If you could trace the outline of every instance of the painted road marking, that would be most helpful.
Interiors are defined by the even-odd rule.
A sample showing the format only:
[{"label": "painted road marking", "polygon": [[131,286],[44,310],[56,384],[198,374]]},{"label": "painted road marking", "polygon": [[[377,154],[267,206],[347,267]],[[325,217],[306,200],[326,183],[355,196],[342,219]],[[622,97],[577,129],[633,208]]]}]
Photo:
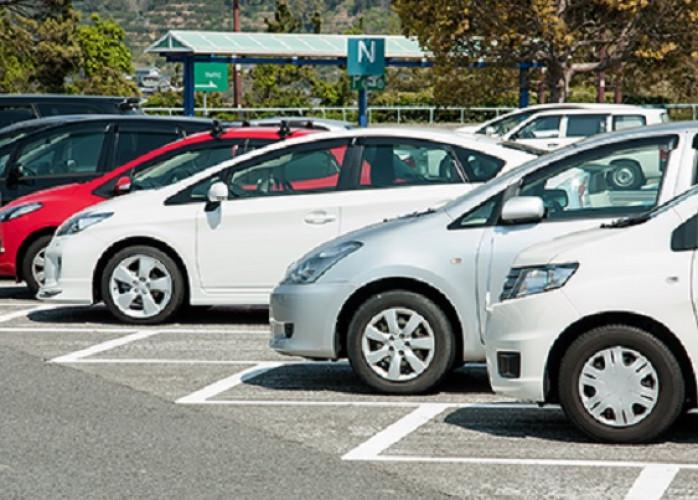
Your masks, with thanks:
[{"label": "painted road marking", "polygon": [[142,340],[160,333],[158,330],[143,330],[121,337],[100,343],[87,348],[54,358],[48,361],[51,363],[74,363],[90,356],[117,348],[139,340]]},{"label": "painted road marking", "polygon": [[393,445],[450,407],[446,404],[432,403],[430,404],[422,404],[409,414],[382,430],[360,445],[347,453],[341,458],[344,460],[370,460],[379,455]]},{"label": "painted road marking", "polygon": [[642,470],[625,498],[627,500],[656,500],[661,499],[668,488],[679,471],[679,467],[675,465],[648,465]]},{"label": "painted road marking", "polygon": [[50,304],[46,305],[42,305],[33,307],[28,309],[24,309],[10,313],[0,315],[0,323],[8,322],[14,319],[18,318],[25,317],[34,312],[53,309],[60,307],[57,305]]},{"label": "painted road marking", "polygon": [[273,362],[264,362],[209,385],[177,400],[175,402],[179,404],[199,404],[204,403],[212,396],[219,394],[271,370],[280,366],[283,363]]}]

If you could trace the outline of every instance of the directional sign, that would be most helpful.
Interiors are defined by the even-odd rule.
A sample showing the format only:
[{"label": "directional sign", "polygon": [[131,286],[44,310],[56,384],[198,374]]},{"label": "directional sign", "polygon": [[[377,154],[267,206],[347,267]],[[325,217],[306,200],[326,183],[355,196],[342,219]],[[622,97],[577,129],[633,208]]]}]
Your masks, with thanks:
[{"label": "directional sign", "polygon": [[224,63],[195,63],[195,90],[205,92],[223,92],[228,90],[228,65]]},{"label": "directional sign", "polygon": [[361,90],[380,91],[385,90],[386,85],[385,76],[381,74],[381,76],[350,76],[351,84],[351,89],[357,91]]},{"label": "directional sign", "polygon": [[363,76],[367,75],[374,76],[380,76],[384,74],[385,70],[385,39],[381,38],[366,38],[362,39],[356,38],[349,38],[348,43],[347,72],[351,76]]}]

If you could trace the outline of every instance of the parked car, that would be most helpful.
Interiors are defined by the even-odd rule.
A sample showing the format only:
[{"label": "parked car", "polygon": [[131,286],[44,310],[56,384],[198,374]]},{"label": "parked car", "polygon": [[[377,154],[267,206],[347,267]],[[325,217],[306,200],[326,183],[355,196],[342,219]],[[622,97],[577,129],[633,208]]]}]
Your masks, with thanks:
[{"label": "parked car", "polygon": [[0,130],[0,200],[5,203],[39,190],[59,185],[77,182],[85,182],[100,176],[156,148],[192,133],[208,130],[212,127],[213,120],[178,117],[148,117],[140,115],[68,115],[24,122]]},{"label": "parked car", "polygon": [[312,133],[312,129],[301,129],[244,127],[224,130],[215,127],[211,132],[198,133],[156,149],[91,181],[65,185],[37,192],[17,199],[0,210],[0,277],[24,280],[35,294],[43,282],[44,272],[44,252],[56,228],[74,213],[113,197],[134,190],[154,189],[177,182],[205,169],[250,151],[284,139],[299,137]]},{"label": "parked car", "polygon": [[658,108],[647,108],[624,106],[616,109],[579,109],[548,111],[538,113],[519,124],[503,136],[503,140],[517,142],[548,151],[574,143],[586,137],[606,132],[663,123],[669,120],[666,110]]},{"label": "parked car", "polygon": [[34,94],[2,94],[0,98],[0,128],[8,126],[18,122],[40,118],[60,115],[93,114],[140,114],[140,99],[136,97],[114,97],[71,95]]},{"label": "parked car", "polygon": [[[589,103],[551,103],[547,104],[535,105],[517,109],[503,115],[494,118],[483,123],[456,128],[456,132],[463,133],[485,135],[495,137],[503,137],[509,132],[522,123],[537,114],[543,112],[549,112],[562,111],[576,109],[585,109],[595,111],[624,111],[629,112],[646,109],[638,106],[619,104]],[[665,114],[667,110],[663,110]]]},{"label": "parked car", "polygon": [[517,257],[501,293],[501,303],[493,306],[485,337],[490,378],[495,391],[517,398],[544,403],[559,403],[574,425],[596,440],[621,443],[636,443],[654,440],[669,428],[681,413],[697,405],[698,335],[695,259],[698,248],[698,187],[643,216],[620,220],[597,229],[570,235],[530,247]]},{"label": "parked car", "polygon": [[270,146],[212,168],[174,185],[109,201],[82,212],[61,225],[46,252],[46,281],[38,296],[48,301],[90,304],[103,300],[117,319],[133,323],[158,323],[171,318],[182,305],[268,304],[270,291],[292,261],[323,241],[385,218],[445,202],[534,156],[498,145],[492,141],[474,140],[458,134],[398,129],[359,130],[323,133]]},{"label": "parked car", "polygon": [[[696,151],[694,147],[698,122],[639,128],[598,136],[545,155],[485,184],[438,210],[414,214],[369,227],[324,244],[297,261],[273,293],[271,303],[272,347],[280,353],[316,359],[348,358],[359,378],[378,391],[397,393],[417,393],[433,389],[453,367],[486,358],[481,341],[487,310],[498,298],[487,291],[501,289],[515,255],[524,248],[536,242],[599,225],[603,220],[643,213],[690,188],[696,180]],[[628,164],[638,165],[646,175],[642,185],[631,190],[610,182],[616,171]],[[530,204],[530,197],[537,197],[543,202]]]}]

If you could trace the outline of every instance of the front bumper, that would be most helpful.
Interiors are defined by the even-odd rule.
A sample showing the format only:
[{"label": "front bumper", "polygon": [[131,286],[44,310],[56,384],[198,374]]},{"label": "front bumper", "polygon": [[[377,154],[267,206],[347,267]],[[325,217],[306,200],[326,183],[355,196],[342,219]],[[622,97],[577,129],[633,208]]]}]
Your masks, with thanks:
[{"label": "front bumper", "polygon": [[561,333],[580,316],[560,289],[540,294],[506,301],[494,305],[488,319],[485,341],[489,379],[495,392],[524,401],[545,402],[547,397],[546,366],[550,351],[554,343]]},{"label": "front bumper", "polygon": [[304,285],[279,285],[271,294],[270,310],[271,336],[270,347],[280,353],[317,359],[336,359],[338,355],[335,336],[337,320],[342,306],[354,289],[349,283],[315,283]]},{"label": "front bumper", "polygon": [[[92,274],[99,258],[99,252],[94,251],[94,247],[90,245],[80,245],[79,238],[69,237],[54,237],[46,251],[45,264],[45,283],[39,291],[36,297],[43,301],[55,303],[88,305],[93,304]],[[70,256],[66,260],[65,256]]]}]

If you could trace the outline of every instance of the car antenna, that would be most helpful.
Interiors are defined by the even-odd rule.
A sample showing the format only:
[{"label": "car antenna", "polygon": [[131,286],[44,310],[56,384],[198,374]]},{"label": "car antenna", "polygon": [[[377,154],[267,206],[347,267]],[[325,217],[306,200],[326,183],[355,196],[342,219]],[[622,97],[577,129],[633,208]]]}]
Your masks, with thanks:
[{"label": "car antenna", "polygon": [[314,122],[312,120],[308,120],[306,124],[306,128],[310,129],[314,129]]},{"label": "car antenna", "polygon": [[211,134],[214,139],[220,139],[221,136],[224,130],[222,125],[220,121],[216,119],[215,118],[212,122]]},{"label": "car antenna", "polygon": [[279,129],[278,134],[281,138],[282,139],[284,139],[291,134],[291,130],[286,120],[281,120]]}]

